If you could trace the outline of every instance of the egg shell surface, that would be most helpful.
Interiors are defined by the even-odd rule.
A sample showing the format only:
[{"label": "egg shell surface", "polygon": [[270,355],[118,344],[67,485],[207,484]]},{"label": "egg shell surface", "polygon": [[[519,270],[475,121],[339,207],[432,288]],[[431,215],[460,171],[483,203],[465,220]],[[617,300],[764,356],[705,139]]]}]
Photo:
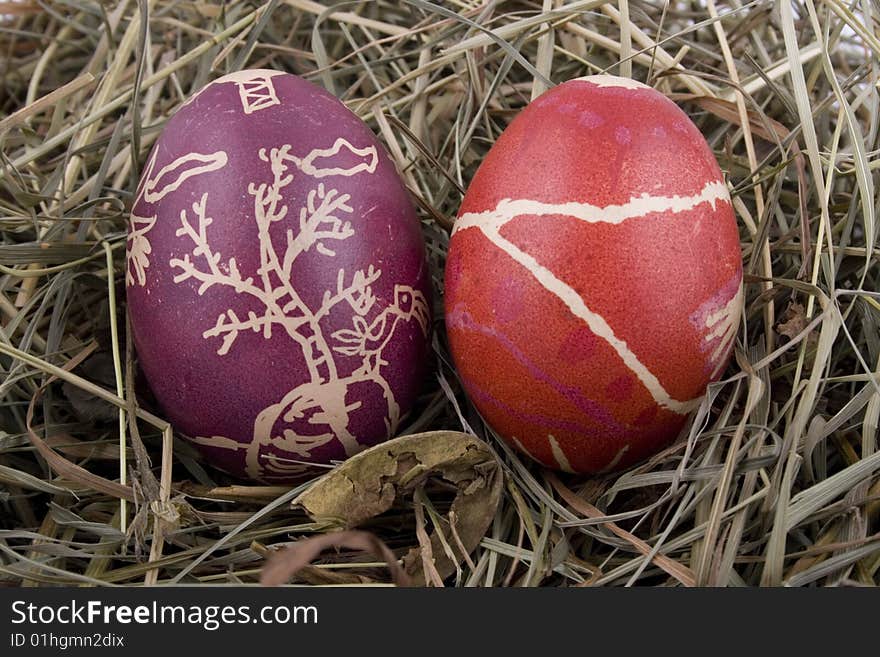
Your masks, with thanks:
[{"label": "egg shell surface", "polygon": [[446,325],[451,351],[464,388],[486,421],[511,444],[547,467],[591,474],[623,467],[658,451],[676,436],[712,381],[719,378],[730,358],[742,310],[742,266],[738,230],[724,178],[706,141],[685,113],[662,94],[638,82],[611,76],[595,76],[568,81],[539,96],[515,118],[491,148],[467,189],[449,246],[445,280]]},{"label": "egg shell surface", "polygon": [[268,482],[292,481],[309,470],[309,464],[340,460],[390,437],[413,404],[425,373],[430,325],[430,288],[421,229],[409,196],[390,158],[368,127],[331,94],[292,74],[256,69],[229,74],[207,85],[171,117],[148,158],[132,209],[127,248],[127,295],[138,361],[166,417],[217,467],[236,476]]}]

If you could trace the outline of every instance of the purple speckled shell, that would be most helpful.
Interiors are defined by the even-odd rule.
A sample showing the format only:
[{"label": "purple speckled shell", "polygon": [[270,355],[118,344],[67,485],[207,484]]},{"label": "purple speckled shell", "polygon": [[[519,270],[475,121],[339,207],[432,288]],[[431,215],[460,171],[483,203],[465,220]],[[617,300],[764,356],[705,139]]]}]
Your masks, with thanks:
[{"label": "purple speckled shell", "polygon": [[212,464],[234,475],[270,482],[293,480],[312,464],[342,459],[390,437],[414,401],[425,370],[430,326],[430,293],[424,245],[412,204],[392,162],[369,129],[329,93],[295,76],[268,70],[248,70],[225,76],[207,86],[173,115],[150,155],[134,202],[128,238],[127,293],[138,360],[166,416],[201,449]]}]

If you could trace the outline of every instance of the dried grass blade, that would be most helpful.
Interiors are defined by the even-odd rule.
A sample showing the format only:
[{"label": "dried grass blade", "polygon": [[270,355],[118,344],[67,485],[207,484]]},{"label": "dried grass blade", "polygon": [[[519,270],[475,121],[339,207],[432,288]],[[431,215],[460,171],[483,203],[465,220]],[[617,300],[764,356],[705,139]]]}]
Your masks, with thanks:
[{"label": "dried grass blade", "polygon": [[[547,473],[547,479],[559,494],[573,509],[589,518],[600,519],[605,516],[601,511],[578,496],[564,485],[553,473]],[[696,585],[696,577],[690,569],[662,554],[656,554],[651,558],[655,564],[685,586],[692,587]],[[647,543],[611,522],[605,522],[604,524],[610,531],[630,544],[642,555],[647,556],[652,555],[652,548]]]}]

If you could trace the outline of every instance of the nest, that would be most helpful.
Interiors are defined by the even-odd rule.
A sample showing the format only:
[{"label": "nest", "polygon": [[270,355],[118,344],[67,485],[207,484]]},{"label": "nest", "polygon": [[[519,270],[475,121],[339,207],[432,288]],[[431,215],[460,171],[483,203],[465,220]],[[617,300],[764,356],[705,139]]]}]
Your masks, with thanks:
[{"label": "nest", "polygon": [[[268,558],[289,544],[315,547],[279,579],[316,584],[385,584],[404,581],[401,563],[417,582],[453,586],[708,585],[877,585],[880,575],[880,471],[877,431],[880,408],[880,349],[876,199],[880,124],[878,12],[869,2],[644,2],[640,1],[350,2],[331,9],[309,0],[210,3],[155,0],[109,4],[80,0],[50,5],[26,0],[0,3],[3,79],[0,96],[0,581],[4,585],[257,584]],[[241,68],[268,68],[295,73],[329,89],[381,136],[418,204],[436,291],[434,370],[401,434],[436,430],[431,475],[398,487],[386,506],[356,517],[362,534],[336,532],[339,525],[310,516],[300,501],[314,481],[291,487],[245,485],[210,469],[154,408],[136,403],[136,356],[127,340],[124,285],[127,215],[148,150],[177,106],[211,80]],[[450,229],[473,172],[506,125],[534,96],[567,79],[605,71],[646,82],[678,102],[705,135],[730,183],[744,256],[746,308],[732,363],[673,446],[627,471],[588,477],[548,472],[509,449],[478,416],[456,381],[442,327],[442,277]],[[455,521],[463,469],[482,466],[460,461],[463,428],[497,453],[498,475],[481,471],[493,493],[470,503],[468,515],[484,523],[479,532]]]}]

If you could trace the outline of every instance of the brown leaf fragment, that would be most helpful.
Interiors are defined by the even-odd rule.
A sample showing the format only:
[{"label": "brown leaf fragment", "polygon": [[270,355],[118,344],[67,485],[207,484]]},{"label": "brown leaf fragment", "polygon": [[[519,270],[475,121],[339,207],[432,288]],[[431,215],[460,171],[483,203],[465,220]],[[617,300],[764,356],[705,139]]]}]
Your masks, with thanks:
[{"label": "brown leaf fragment", "polygon": [[[389,567],[394,583],[400,586],[410,586],[410,580],[394,554],[386,544],[370,532],[353,530],[329,533],[300,540],[286,548],[272,552],[261,574],[260,583],[265,586],[276,586],[284,584],[294,575],[302,571],[308,581],[318,583],[320,571],[310,566],[311,562],[319,556],[325,549],[337,548],[366,551],[386,561]],[[357,580],[342,575],[335,577],[331,574],[324,573],[321,578],[321,583],[356,583]]]},{"label": "brown leaf fragment", "polygon": [[781,317],[776,329],[779,334],[793,340],[804,330],[807,325],[807,320],[804,306],[798,303],[791,303]]},{"label": "brown leaf fragment", "polygon": [[[486,443],[468,434],[452,431],[433,431],[400,437],[373,447],[349,459],[320,479],[292,503],[300,506],[317,522],[329,522],[343,529],[351,529],[388,510],[400,498],[408,498],[430,478],[439,479],[456,489],[456,495],[441,528],[445,537],[455,536],[453,542],[462,554],[456,554],[457,563],[448,556],[436,531],[430,534],[430,552],[434,568],[441,578],[449,576],[483,538],[494,517],[501,498],[503,475],[499,459]],[[403,559],[404,569],[416,585],[424,585],[426,579],[422,559],[425,548],[413,547]],[[454,531],[449,518],[455,518]]]}]

